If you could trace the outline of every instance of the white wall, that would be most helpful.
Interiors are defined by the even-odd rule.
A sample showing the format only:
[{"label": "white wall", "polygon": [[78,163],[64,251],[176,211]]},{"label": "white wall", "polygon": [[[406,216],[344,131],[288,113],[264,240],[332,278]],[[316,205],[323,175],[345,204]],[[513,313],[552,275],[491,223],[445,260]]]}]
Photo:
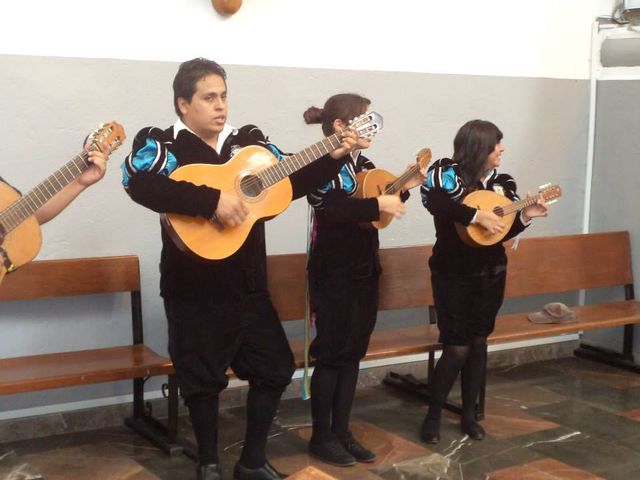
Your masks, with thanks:
[{"label": "white wall", "polygon": [[3,3],[0,35],[0,53],[8,54],[179,61],[196,56],[205,56],[227,64],[309,67],[584,79],[588,77],[590,25],[598,15],[611,15],[617,0],[449,0],[445,1],[407,0],[382,1],[370,0],[246,0],[238,13],[226,19],[214,11],[209,0],[111,0],[104,2],[81,0],[21,0]]},{"label": "white wall", "polygon": [[[531,235],[578,233],[582,215],[588,98],[586,94],[591,24],[597,15],[611,13],[615,0],[463,1],[456,2],[402,1],[380,2],[373,0],[246,0],[237,15],[223,20],[206,0],[112,0],[104,3],[64,0],[54,2],[20,0],[1,7],[0,52],[0,139],[0,175],[26,191],[77,153],[82,137],[100,121],[115,119],[123,123],[130,137],[124,147],[114,154],[105,179],[82,195],[64,214],[43,228],[44,242],[41,259],[137,253],[141,258],[146,339],[152,348],[165,353],[166,327],[158,290],[159,229],[157,215],[132,203],[121,188],[118,168],[137,129],[149,125],[168,126],[173,120],[171,82],[178,62],[202,54],[230,67],[231,120],[234,124],[257,123],[282,147],[295,150],[319,139],[321,130],[303,125],[300,112],[339,91],[359,91],[371,97],[386,121],[385,129],[370,151],[381,167],[397,172],[421,146],[430,145],[436,158],[450,154],[454,130],[471,117],[493,119],[505,132],[507,171],[514,174],[525,191],[550,180],[566,185],[564,198],[549,218],[537,224]],[[128,342],[127,309],[120,298],[102,299],[89,320],[87,303],[64,305],[57,301],[0,307],[0,358]],[[304,251],[306,203],[301,200],[267,226],[269,254]],[[404,220],[381,233],[382,246],[433,242],[433,227],[418,199],[414,197]],[[37,400],[14,399],[7,408],[56,402],[49,391]]]}]

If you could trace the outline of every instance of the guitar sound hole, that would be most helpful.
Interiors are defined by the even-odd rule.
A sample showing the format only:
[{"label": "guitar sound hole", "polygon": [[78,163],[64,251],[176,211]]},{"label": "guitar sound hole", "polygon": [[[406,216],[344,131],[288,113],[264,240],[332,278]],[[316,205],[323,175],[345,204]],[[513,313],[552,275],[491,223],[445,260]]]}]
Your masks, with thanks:
[{"label": "guitar sound hole", "polygon": [[240,187],[243,194],[247,197],[253,198],[258,196],[262,193],[263,189],[262,181],[255,175],[248,175],[241,179]]}]

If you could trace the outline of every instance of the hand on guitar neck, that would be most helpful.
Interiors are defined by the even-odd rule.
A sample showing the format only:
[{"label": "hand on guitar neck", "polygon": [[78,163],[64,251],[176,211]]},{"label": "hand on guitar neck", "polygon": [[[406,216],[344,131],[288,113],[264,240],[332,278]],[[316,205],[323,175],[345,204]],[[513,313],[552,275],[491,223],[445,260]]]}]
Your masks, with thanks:
[{"label": "hand on guitar neck", "polygon": [[[226,227],[236,227],[242,224],[247,218],[250,212],[246,203],[239,197],[233,194],[221,191],[216,211],[211,219],[219,229]],[[372,139],[365,137],[361,137],[354,130],[347,129],[340,132],[341,140],[340,146],[329,153],[331,157],[337,160],[352,152],[357,149],[367,149]],[[399,215],[396,214],[397,206],[392,206],[396,202],[388,201],[386,207],[391,210],[383,210],[399,217],[404,213],[404,207],[402,204]]]},{"label": "hand on guitar neck", "polygon": [[[524,208],[522,211],[524,223],[528,223],[532,218],[540,217],[544,217],[548,216],[548,207],[546,202],[543,196],[537,196],[536,203]],[[532,196],[528,193],[526,199],[532,198]]]}]

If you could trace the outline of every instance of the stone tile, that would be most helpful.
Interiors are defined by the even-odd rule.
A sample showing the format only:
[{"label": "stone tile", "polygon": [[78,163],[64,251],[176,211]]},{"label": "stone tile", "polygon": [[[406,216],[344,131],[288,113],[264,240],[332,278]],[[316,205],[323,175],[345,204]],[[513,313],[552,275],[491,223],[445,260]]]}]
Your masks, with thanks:
[{"label": "stone tile", "polygon": [[[547,457],[553,458],[559,461],[579,468],[607,479],[614,475],[624,475],[637,470],[640,465],[640,452],[634,451],[621,445],[614,441],[606,441],[596,436],[583,433],[561,441],[538,442],[524,446]],[[628,479],[634,478],[628,475]]]},{"label": "stone tile", "polygon": [[140,464],[122,455],[117,449],[107,445],[101,445],[98,449],[90,445],[69,448],[55,449],[49,451],[25,455],[24,459],[36,467],[46,480],[84,480],[91,478],[106,480],[158,480],[158,477],[149,472]]},{"label": "stone tile", "polygon": [[629,411],[621,412],[618,413],[618,415],[622,416],[628,419],[640,422],[640,408],[636,409],[634,409]]},{"label": "stone tile", "polygon": [[25,460],[25,459],[19,456],[12,450],[8,450],[0,453],[0,479],[11,480],[39,480],[43,478],[39,471]]},{"label": "stone tile", "polygon": [[597,407],[587,404],[582,399],[572,399],[556,404],[532,408],[529,413],[553,422],[605,441],[615,442],[638,434],[638,427],[635,422],[626,418]]},{"label": "stone tile", "polygon": [[640,375],[636,373],[593,361],[582,360],[575,358],[567,358],[558,362],[552,367],[569,375],[588,380],[595,383],[613,388],[620,389],[636,388],[640,387]]},{"label": "stone tile", "polygon": [[508,468],[488,473],[490,480],[604,480],[603,478],[589,473],[553,459],[543,459],[523,465]]},{"label": "stone tile", "polygon": [[488,403],[485,409],[485,419],[481,422],[488,435],[500,439],[504,439],[529,434],[543,430],[556,429],[559,425],[551,421],[540,418],[529,414],[525,411],[515,406],[499,405]]}]

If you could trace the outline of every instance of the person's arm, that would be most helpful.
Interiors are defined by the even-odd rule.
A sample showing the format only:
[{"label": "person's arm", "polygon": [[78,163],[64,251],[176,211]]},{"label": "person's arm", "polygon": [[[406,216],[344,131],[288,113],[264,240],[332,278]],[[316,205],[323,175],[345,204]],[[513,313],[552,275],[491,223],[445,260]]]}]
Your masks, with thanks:
[{"label": "person's arm", "polygon": [[348,130],[343,132],[341,145],[335,150],[321,157],[307,166],[291,174],[290,177],[293,189],[293,199],[300,198],[315,189],[328,182],[337,175],[342,167],[348,159],[351,152],[357,149],[367,149],[370,143],[370,139],[360,138],[352,131]]},{"label": "person's arm", "polygon": [[331,190],[324,195],[322,204],[326,220],[336,223],[354,223],[367,222],[379,220],[380,214],[379,206],[377,198],[366,198],[364,199],[349,197],[344,190],[339,189],[335,190]]},{"label": "person's arm", "polygon": [[172,180],[169,176],[178,166],[176,157],[166,147],[163,141],[164,132],[155,128],[145,128],[138,133],[134,139],[133,150],[126,158],[122,166],[123,178],[123,184],[130,197],[136,202],[158,213],[174,213],[191,216],[199,216],[205,218],[211,218],[217,208],[220,197],[220,190],[205,186],[197,186],[189,182]]},{"label": "person's arm", "polygon": [[97,150],[93,150],[88,153],[88,159],[92,164],[89,168],[50,199],[35,212],[35,217],[41,225],[49,221],[58,215],[63,210],[83,191],[103,178],[106,170],[107,155]]}]

